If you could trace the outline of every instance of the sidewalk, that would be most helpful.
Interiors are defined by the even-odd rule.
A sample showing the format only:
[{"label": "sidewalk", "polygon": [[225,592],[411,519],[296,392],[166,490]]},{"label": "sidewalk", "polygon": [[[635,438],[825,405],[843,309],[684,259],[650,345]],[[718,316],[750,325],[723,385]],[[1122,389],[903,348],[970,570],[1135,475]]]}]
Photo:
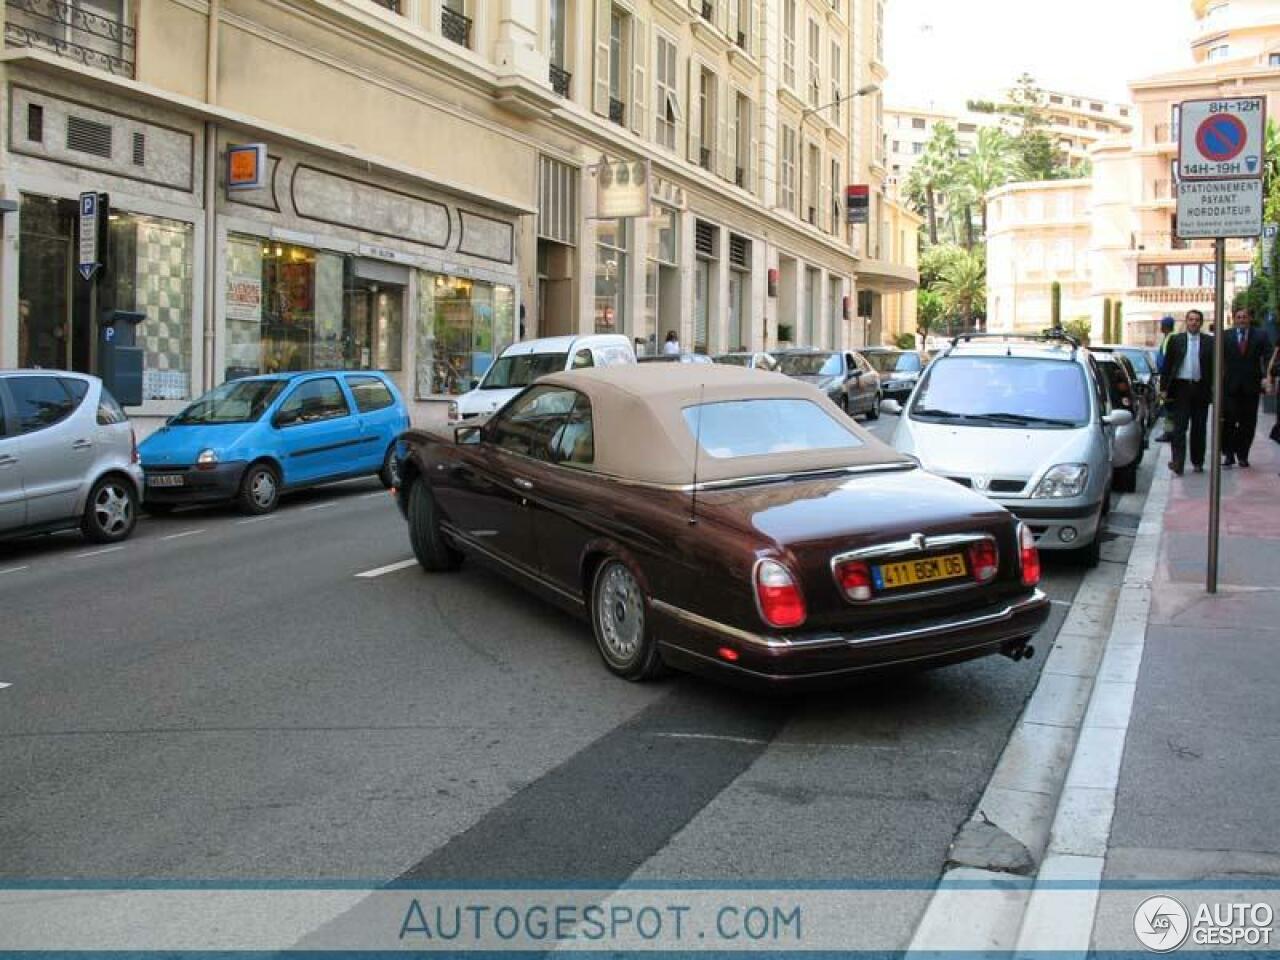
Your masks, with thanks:
[{"label": "sidewalk", "polygon": [[[1188,473],[1182,479],[1170,476],[1141,664],[1123,756],[1103,877],[1111,885],[1131,880],[1163,881],[1207,887],[1221,881],[1275,888],[1280,882],[1280,577],[1280,449],[1268,436],[1275,417],[1262,414],[1251,454],[1252,467],[1223,469],[1218,594],[1205,593],[1209,475]],[[1099,900],[1093,942],[1115,942],[1124,931],[1132,931],[1134,903],[1113,887]]]}]

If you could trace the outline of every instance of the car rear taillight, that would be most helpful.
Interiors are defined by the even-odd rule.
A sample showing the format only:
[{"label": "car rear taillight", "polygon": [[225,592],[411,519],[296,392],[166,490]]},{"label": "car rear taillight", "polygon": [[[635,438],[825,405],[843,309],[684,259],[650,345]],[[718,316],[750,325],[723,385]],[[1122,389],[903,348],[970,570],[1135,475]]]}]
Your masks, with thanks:
[{"label": "car rear taillight", "polygon": [[755,589],[759,610],[766,623],[777,628],[791,628],[801,625],[806,617],[805,604],[798,585],[786,567],[774,560],[762,560],[757,565],[755,575]]},{"label": "car rear taillight", "polygon": [[842,590],[848,599],[858,602],[863,602],[871,600],[873,595],[873,582],[870,567],[863,561],[846,561],[839,564],[836,569],[836,576]]},{"label": "car rear taillight", "polygon": [[1021,581],[1025,586],[1034,586],[1038,584],[1041,578],[1041,564],[1034,537],[1029,527],[1021,523],[1018,526],[1018,539],[1020,551]]},{"label": "car rear taillight", "polygon": [[993,579],[998,572],[999,560],[997,547],[993,540],[984,539],[970,545],[968,550],[971,573],[974,580],[980,583],[984,583]]},{"label": "car rear taillight", "polygon": [[140,460],[136,437],[136,433],[132,427],[130,427],[131,433],[131,464],[138,464]]}]

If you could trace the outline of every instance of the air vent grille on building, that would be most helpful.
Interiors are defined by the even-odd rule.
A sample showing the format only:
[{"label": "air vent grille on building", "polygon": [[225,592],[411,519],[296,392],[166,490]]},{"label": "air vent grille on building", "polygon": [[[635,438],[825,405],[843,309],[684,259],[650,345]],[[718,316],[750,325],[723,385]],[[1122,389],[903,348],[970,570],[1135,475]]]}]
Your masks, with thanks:
[{"label": "air vent grille on building", "polygon": [[132,142],[132,161],[134,165],[142,167],[146,165],[146,138],[144,133],[140,132],[134,132]]},{"label": "air vent grille on building", "polygon": [[67,118],[67,128],[66,143],[67,149],[108,159],[112,158],[112,129],[109,125],[71,115]]},{"label": "air vent grille on building", "polygon": [[716,228],[713,224],[699,220],[695,224],[695,249],[697,254],[710,257],[715,257],[715,250]]},{"label": "air vent grille on building", "polygon": [[750,267],[751,248],[749,239],[738,235],[730,234],[730,262],[734,266],[746,269]]}]

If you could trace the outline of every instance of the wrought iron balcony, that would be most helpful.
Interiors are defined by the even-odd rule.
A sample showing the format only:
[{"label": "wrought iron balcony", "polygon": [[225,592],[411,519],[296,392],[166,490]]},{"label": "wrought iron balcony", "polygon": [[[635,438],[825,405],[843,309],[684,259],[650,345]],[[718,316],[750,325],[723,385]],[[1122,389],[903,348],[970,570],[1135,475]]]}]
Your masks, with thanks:
[{"label": "wrought iron balcony", "polygon": [[711,0],[702,0],[701,7],[701,15],[703,19],[709,22],[712,22],[714,17],[714,8]]},{"label": "wrought iron balcony", "polygon": [[403,14],[401,0],[373,0],[373,2],[397,14]]},{"label": "wrought iron balcony", "polygon": [[566,98],[570,98],[571,73],[553,64],[549,64],[549,82],[555,92],[560,96]]},{"label": "wrought iron balcony", "polygon": [[57,0],[6,0],[5,46],[24,46],[48,50],[89,67],[132,78],[134,74],[136,32],[117,19],[90,12]]},{"label": "wrought iron balcony", "polygon": [[625,105],[623,101],[611,97],[609,103],[609,118],[611,122],[620,125],[625,125]]},{"label": "wrought iron balcony", "polygon": [[712,170],[712,152],[710,148],[704,147],[700,147],[700,166],[708,171]]},{"label": "wrought iron balcony", "polygon": [[445,38],[464,47],[470,48],[470,38],[472,19],[447,7],[441,7],[441,32]]}]

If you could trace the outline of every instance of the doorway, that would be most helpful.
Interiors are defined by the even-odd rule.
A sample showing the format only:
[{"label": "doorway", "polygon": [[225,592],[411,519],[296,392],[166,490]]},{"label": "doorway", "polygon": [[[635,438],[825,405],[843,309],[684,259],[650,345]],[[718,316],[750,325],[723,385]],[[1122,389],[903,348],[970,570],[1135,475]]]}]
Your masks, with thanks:
[{"label": "doorway", "polygon": [[75,349],[77,327],[74,322],[73,241],[77,204],[73,201],[24,195],[21,208],[19,249],[18,366],[76,370],[89,373],[87,354],[79,367],[72,354],[85,353],[84,344]]}]

